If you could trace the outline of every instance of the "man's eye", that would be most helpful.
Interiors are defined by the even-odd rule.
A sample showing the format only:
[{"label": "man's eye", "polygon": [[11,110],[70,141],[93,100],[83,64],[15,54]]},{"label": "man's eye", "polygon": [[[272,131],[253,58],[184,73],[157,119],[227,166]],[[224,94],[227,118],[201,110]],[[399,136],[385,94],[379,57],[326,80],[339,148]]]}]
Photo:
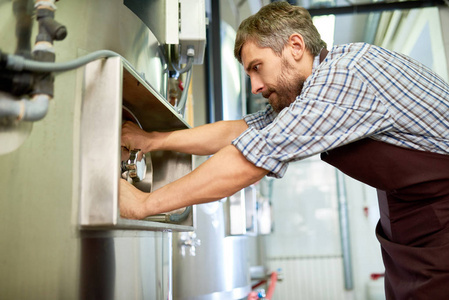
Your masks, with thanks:
[{"label": "man's eye", "polygon": [[257,72],[259,69],[260,68],[259,65],[255,65],[253,68],[253,70]]}]

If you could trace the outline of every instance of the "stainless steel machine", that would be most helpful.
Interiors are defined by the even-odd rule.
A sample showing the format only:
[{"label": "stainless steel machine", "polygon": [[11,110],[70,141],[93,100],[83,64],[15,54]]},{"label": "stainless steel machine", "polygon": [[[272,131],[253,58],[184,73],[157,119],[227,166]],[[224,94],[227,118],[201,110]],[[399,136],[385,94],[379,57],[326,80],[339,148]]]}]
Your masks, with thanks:
[{"label": "stainless steel machine", "polygon": [[[64,41],[54,41],[55,62],[70,61],[101,49],[112,50],[122,56],[98,60],[79,68],[55,74],[53,99],[49,102],[47,115],[41,121],[31,122],[1,118],[0,130],[2,154],[0,160],[3,170],[0,181],[0,261],[0,299],[172,299],[172,231],[193,231],[193,211],[174,221],[169,218],[140,221],[120,219],[118,208],[118,181],[121,174],[120,161],[120,131],[124,106],[134,114],[145,130],[175,130],[189,127],[177,109],[165,101],[166,75],[164,71],[166,64],[160,53],[160,43],[151,30],[120,0],[80,0],[56,2],[55,19],[64,22],[68,33]],[[15,35],[28,32],[28,38],[37,36],[38,27],[34,22],[34,0],[0,1],[0,45],[2,54],[17,54],[18,49],[27,49],[20,44],[26,39]],[[192,167],[191,156],[168,152],[151,153],[151,168],[147,168],[153,189],[186,174]],[[4,92],[0,96],[2,103],[16,101],[17,97]]]}]

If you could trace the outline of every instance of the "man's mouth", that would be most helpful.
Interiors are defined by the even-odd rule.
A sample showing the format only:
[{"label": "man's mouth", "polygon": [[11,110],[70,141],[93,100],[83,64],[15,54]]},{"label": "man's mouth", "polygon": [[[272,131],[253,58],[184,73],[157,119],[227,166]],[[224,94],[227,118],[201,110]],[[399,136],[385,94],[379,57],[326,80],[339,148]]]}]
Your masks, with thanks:
[{"label": "man's mouth", "polygon": [[265,91],[267,92],[263,92],[262,95],[264,98],[269,99],[270,97],[273,93],[273,91]]}]

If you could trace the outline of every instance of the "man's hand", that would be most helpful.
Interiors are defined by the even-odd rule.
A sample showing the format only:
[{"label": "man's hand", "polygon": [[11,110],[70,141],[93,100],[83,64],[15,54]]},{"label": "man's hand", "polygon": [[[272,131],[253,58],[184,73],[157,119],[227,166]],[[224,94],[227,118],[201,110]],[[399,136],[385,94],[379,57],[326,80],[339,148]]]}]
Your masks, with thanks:
[{"label": "man's hand", "polygon": [[125,181],[121,179],[120,190],[120,210],[121,216],[128,218],[139,219],[158,214],[193,205],[215,201],[234,194],[238,191],[258,181],[266,175],[268,171],[254,165],[245,158],[238,149],[231,145],[229,145],[210,158],[193,171],[182,177],[149,193],[145,193],[139,190]]},{"label": "man's hand", "polygon": [[148,216],[144,212],[145,201],[148,194],[141,191],[136,188],[131,184],[124,179],[120,179],[120,185],[119,192],[120,190],[119,201],[120,213],[121,217],[131,219],[142,219]]},{"label": "man's hand", "polygon": [[128,150],[139,149],[144,153],[149,152],[151,147],[151,133],[146,132],[140,128],[137,124],[132,122],[128,121],[123,124],[122,129],[121,143],[122,149],[122,156],[129,156]]}]

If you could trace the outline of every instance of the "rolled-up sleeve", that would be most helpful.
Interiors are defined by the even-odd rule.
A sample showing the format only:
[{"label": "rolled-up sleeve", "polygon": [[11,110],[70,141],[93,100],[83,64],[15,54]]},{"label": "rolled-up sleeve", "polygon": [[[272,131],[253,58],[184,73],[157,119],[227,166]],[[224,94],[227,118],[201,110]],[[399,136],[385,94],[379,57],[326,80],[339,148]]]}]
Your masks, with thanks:
[{"label": "rolled-up sleeve", "polygon": [[281,155],[273,155],[277,143],[269,133],[263,133],[266,132],[251,127],[231,143],[245,156],[245,158],[256,166],[264,169],[270,172],[268,175],[278,178],[282,177],[287,169],[288,163],[282,161]]},{"label": "rolled-up sleeve", "polygon": [[255,113],[244,116],[244,120],[250,128],[262,129],[269,125],[276,117],[277,115],[272,108],[271,105],[267,105],[265,109],[265,110],[260,111]]}]

